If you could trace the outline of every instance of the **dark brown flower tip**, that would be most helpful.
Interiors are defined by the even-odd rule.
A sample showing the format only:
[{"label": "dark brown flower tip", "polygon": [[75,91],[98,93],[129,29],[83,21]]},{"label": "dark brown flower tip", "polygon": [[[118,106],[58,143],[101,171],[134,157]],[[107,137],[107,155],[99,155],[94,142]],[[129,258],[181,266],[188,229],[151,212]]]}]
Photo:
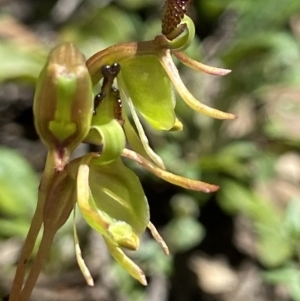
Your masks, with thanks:
[{"label": "dark brown flower tip", "polygon": [[162,20],[162,34],[166,36],[167,36],[171,33],[177,28],[187,11],[187,6],[191,4],[192,0],[166,0],[165,4],[164,4]]}]

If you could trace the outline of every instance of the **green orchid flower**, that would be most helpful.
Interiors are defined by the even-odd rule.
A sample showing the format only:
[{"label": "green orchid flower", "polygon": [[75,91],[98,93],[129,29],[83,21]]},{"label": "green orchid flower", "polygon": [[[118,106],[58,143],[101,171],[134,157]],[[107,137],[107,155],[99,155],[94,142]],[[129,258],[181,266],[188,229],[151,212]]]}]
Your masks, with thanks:
[{"label": "green orchid flower", "polygon": [[[39,189],[37,208],[19,261],[9,301],[27,301],[36,282],[50,249],[55,235],[77,206],[84,219],[91,227],[102,235],[111,254],[117,262],[135,278],[143,284],[147,284],[144,272],[124,253],[123,249],[138,250],[140,237],[148,228],[166,254],[170,251],[150,220],[148,203],[138,178],[122,161],[122,157],[132,160],[163,180],[185,188],[208,193],[218,190],[218,186],[179,176],[166,171],[163,161],[150,147],[139,118],[139,113],[154,129],[168,131],[180,130],[183,126],[176,116],[174,110],[176,103],[174,88],[182,98],[193,110],[218,119],[235,119],[235,115],[210,108],[193,97],[182,81],[172,58],[173,55],[190,68],[214,75],[227,75],[230,70],[211,67],[197,62],[186,56],[183,52],[192,42],[195,32],[194,24],[186,14],[186,7],[190,0],[168,0],[165,5],[162,26],[162,34],[150,41],[126,43],[110,47],[95,54],[87,61],[77,48],[71,42],[59,46],[52,51],[38,80],[34,103],[35,124],[38,133],[48,150],[48,154],[44,172]],[[70,155],[81,142],[93,143],[101,147],[100,153],[89,153],[70,162]],[[74,224],[74,238],[77,261],[88,284],[93,286],[93,279],[81,255],[75,222]],[[32,266],[25,281],[27,267],[37,236],[42,228],[42,239]],[[102,80],[101,91],[94,96],[91,88]]]},{"label": "green orchid flower", "polygon": [[[87,62],[87,67],[90,73],[92,80],[94,86],[104,77],[100,71],[103,66],[112,64],[117,62],[121,67],[120,73],[116,76],[118,87],[120,91],[122,99],[129,108],[133,120],[138,131],[138,139],[136,136],[127,116],[124,117],[125,121],[124,128],[129,143],[135,151],[151,160],[163,169],[164,167],[162,160],[150,149],[147,138],[137,114],[137,110],[151,126],[158,130],[178,130],[182,129],[182,124],[177,118],[174,110],[176,103],[174,88],[185,102],[194,110],[208,116],[219,119],[233,119],[237,117],[233,114],[227,113],[211,108],[195,99],[185,86],[173,61],[172,56],[176,57],[185,65],[197,71],[205,72],[212,75],[218,75],[222,76],[228,74],[231,70],[218,68],[205,65],[194,60],[185,55],[182,51],[190,45],[195,33],[194,25],[189,17],[183,16],[179,26],[167,35],[161,35],[150,41],[126,43],[115,45],[99,52],[92,56]],[[127,115],[127,111],[122,114]]]}]

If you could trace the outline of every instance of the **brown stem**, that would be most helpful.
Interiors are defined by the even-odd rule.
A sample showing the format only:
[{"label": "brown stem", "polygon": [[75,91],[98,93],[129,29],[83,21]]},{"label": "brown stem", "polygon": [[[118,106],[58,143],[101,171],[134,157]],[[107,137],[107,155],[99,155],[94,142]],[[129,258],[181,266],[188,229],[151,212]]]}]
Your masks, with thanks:
[{"label": "brown stem", "polygon": [[30,227],[29,231],[25,240],[21,255],[18,263],[16,272],[12,287],[10,296],[9,301],[18,301],[22,288],[24,281],[25,276],[28,263],[34,247],[35,243],[43,222],[43,211],[48,189],[52,180],[55,170],[53,157],[51,153],[48,153],[46,161],[45,168],[41,181],[39,188],[37,205]]},{"label": "brown stem", "polygon": [[28,301],[30,297],[32,291],[34,287],[42,268],[45,261],[50,251],[50,250],[53,240],[55,232],[53,234],[53,231],[48,231],[44,229],[43,237],[42,238],[37,255],[34,261],[34,263],[30,270],[30,272],[20,296],[19,301]]}]

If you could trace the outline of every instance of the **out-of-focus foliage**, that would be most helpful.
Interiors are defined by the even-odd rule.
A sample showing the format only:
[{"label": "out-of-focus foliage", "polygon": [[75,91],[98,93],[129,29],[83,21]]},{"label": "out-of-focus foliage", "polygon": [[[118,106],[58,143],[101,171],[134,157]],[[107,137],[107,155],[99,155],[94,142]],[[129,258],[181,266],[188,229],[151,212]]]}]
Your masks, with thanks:
[{"label": "out-of-focus foliage", "polygon": [[26,162],[22,156],[16,152],[6,148],[0,148],[0,210],[1,214],[0,221],[0,236],[4,237],[21,236],[25,237],[30,223],[30,219],[34,209],[36,201],[36,196],[38,185],[38,178],[31,166]]},{"label": "out-of-focus foliage", "polygon": [[[204,206],[216,200],[225,215],[231,215],[234,221],[240,218],[250,225],[250,230],[243,233],[254,244],[252,249],[241,242],[236,242],[236,248],[249,260],[258,261],[267,272],[262,276],[263,282],[287,287],[291,300],[300,300],[299,283],[300,157],[299,153],[300,133],[300,0],[275,1],[271,0],[194,0],[194,7],[191,11],[199,38],[191,47],[188,54],[212,65],[233,69],[232,73],[222,79],[198,74],[183,67],[180,71],[187,85],[198,98],[220,109],[237,114],[239,119],[232,121],[216,121],[192,113],[181,101],[177,102],[177,113],[184,126],[183,132],[163,135],[148,130],[152,144],[162,157],[170,170],[184,176],[199,178],[220,185],[220,191],[212,196],[179,191],[170,192],[142,171],[138,171],[146,186],[150,186],[152,194],[148,195],[150,203],[155,204],[152,215],[161,222],[162,231],[170,245],[174,256],[201,248],[200,240],[207,238],[209,230],[199,223]],[[24,24],[4,8],[0,20],[0,35],[6,27],[11,29],[5,39],[0,40],[0,79],[2,83],[9,81],[33,83],[45,60],[47,52],[55,45],[66,40],[73,41],[88,57],[95,52],[116,43],[153,37],[160,32],[159,12],[161,1],[119,0],[115,1],[84,1],[75,9],[64,15],[58,13],[61,1],[55,1],[55,6],[46,9],[42,20]],[[159,271],[153,271],[153,265],[148,267],[148,274],[169,276],[176,269],[172,265],[172,260],[161,262],[161,252],[150,245],[135,256],[146,265],[149,258],[154,262]],[[32,208],[32,200],[19,199],[14,196],[14,203],[1,203],[0,208],[7,208],[9,216],[13,210],[14,221],[21,219],[20,225],[24,225],[24,206]],[[120,281],[120,287],[133,299],[143,298],[143,293],[124,275],[125,280]],[[5,187],[20,187],[15,178],[9,177],[5,168]],[[43,38],[36,24],[53,24]],[[6,230],[2,235],[24,234],[22,226],[16,230]],[[25,176],[18,182],[25,183],[31,177]],[[1,223],[0,229],[15,229],[11,226],[5,228]],[[172,195],[171,205],[165,206]],[[239,232],[237,222],[233,231]],[[211,237],[210,240],[218,241],[219,237]],[[22,169],[20,163],[15,173]],[[223,227],[215,220],[216,227]],[[35,197],[35,191],[31,190],[31,194]],[[1,218],[0,222],[8,221]]]}]

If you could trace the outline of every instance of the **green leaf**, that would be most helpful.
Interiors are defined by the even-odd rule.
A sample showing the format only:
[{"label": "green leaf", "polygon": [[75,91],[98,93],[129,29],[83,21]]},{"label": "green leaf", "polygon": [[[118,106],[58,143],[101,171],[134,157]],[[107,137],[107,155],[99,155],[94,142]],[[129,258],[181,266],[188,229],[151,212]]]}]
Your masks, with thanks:
[{"label": "green leaf", "polygon": [[282,284],[286,285],[289,290],[292,300],[296,301],[300,301],[300,288],[299,284],[300,280],[300,275],[299,268],[294,266],[286,266],[286,267],[268,272],[263,273],[263,278],[268,282],[272,284]]},{"label": "green leaf", "polygon": [[4,148],[0,148],[0,210],[2,215],[7,215],[19,217],[21,215],[26,216],[30,216],[34,209],[37,197],[36,193],[38,185],[38,179],[30,165],[16,152],[12,150]]},{"label": "green leaf", "polygon": [[37,77],[43,65],[45,58],[45,54],[38,50],[35,51],[23,49],[15,45],[8,42],[0,42],[0,58],[1,64],[0,77],[0,81],[24,78],[34,81]]},{"label": "green leaf", "polygon": [[20,236],[21,237],[26,237],[27,231],[28,233],[28,228],[30,224],[29,217],[28,219],[22,218],[6,219],[2,218],[1,220],[0,218],[0,227],[1,231],[0,232],[1,236],[8,237]]},{"label": "green leaf", "polygon": [[221,192],[219,196],[220,203],[223,209],[231,213],[240,214],[244,215],[252,220],[257,238],[256,242],[257,258],[266,266],[275,266],[283,263],[294,253],[294,243],[286,233],[283,228],[283,218],[276,206],[257,195],[242,185],[235,183],[237,182],[226,180],[228,181],[223,181]]},{"label": "green leaf", "polygon": [[133,101],[134,105],[145,118],[154,128],[162,130],[168,130],[172,128],[175,123],[175,114],[174,110],[175,102],[174,94],[171,82],[164,69],[161,65],[157,57],[153,55],[143,55],[143,57],[135,57],[122,62],[122,69],[118,78],[119,87],[125,86],[124,89],[126,93]]},{"label": "green leaf", "polygon": [[284,227],[288,233],[298,241],[300,237],[300,210],[299,199],[297,198],[293,198],[288,204],[286,208],[284,224]]},{"label": "green leaf", "polygon": [[256,228],[257,240],[256,245],[258,258],[265,266],[270,267],[274,267],[284,263],[292,256],[294,252],[294,248],[293,241],[283,232],[281,228],[282,224],[272,225],[256,224]]},{"label": "green leaf", "polygon": [[173,249],[177,251],[182,252],[186,251],[197,245],[203,238],[205,234],[205,231],[201,224],[194,218],[189,216],[182,216],[174,219],[167,225],[166,230],[166,237],[168,237],[168,243]]}]

